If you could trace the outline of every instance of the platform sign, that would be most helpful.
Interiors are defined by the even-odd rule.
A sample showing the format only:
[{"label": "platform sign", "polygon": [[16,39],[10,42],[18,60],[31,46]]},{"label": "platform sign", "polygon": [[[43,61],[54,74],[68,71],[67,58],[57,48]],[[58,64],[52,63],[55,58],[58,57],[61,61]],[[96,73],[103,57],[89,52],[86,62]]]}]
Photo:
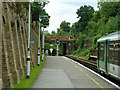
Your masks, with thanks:
[{"label": "platform sign", "polygon": [[30,44],[34,44],[36,42],[34,41],[30,41]]}]

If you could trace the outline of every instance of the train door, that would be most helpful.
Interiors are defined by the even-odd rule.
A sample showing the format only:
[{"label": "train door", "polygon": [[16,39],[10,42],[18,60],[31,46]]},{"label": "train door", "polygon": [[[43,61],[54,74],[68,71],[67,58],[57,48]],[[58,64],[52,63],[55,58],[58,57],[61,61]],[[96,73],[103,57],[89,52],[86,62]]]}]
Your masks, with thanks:
[{"label": "train door", "polygon": [[104,54],[105,50],[104,52],[105,43],[104,42],[100,42],[99,44],[99,48],[98,59],[98,68],[102,71],[104,71],[105,70],[104,65]]},{"label": "train door", "polygon": [[106,73],[107,73],[109,65],[108,64],[108,60],[106,59],[110,58],[107,56],[109,56],[108,52],[109,48],[109,41],[107,40],[103,42],[100,42],[98,48],[99,48],[98,55],[99,53],[98,58],[98,68],[100,68],[100,70]]}]

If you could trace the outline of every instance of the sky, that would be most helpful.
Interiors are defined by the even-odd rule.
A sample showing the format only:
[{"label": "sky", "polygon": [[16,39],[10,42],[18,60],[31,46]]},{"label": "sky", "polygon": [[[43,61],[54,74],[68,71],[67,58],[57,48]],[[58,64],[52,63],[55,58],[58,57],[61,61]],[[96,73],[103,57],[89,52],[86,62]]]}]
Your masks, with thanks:
[{"label": "sky", "polygon": [[49,27],[46,28],[46,31],[47,29],[50,34],[53,30],[54,31],[57,32],[57,28],[59,28],[62,21],[64,21],[64,20],[71,23],[71,25],[76,22],[78,21],[77,14],[76,15],[77,9],[78,9],[82,6],[86,5],[90,5],[95,8],[94,9],[94,10],[98,10],[97,5],[97,0],[48,0],[51,2],[49,3],[45,6],[45,8],[47,13],[51,16],[50,18]]}]

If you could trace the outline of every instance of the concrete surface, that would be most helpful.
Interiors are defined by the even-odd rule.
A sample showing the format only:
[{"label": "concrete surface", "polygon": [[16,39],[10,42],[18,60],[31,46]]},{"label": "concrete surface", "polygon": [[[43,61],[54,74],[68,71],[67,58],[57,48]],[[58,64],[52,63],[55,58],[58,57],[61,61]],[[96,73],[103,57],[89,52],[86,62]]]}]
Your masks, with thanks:
[{"label": "concrete surface", "polygon": [[67,75],[64,71],[65,70],[59,69],[43,69],[42,72],[38,78],[38,80],[34,83],[33,88],[62,88],[60,87],[67,88],[73,88],[73,86],[70,80]]},{"label": "concrete surface", "polygon": [[75,63],[71,61],[72,60],[62,56],[48,56],[45,64],[44,68],[40,74],[38,78],[34,84],[32,88],[115,88],[115,87],[102,79],[94,74],[87,70]]}]

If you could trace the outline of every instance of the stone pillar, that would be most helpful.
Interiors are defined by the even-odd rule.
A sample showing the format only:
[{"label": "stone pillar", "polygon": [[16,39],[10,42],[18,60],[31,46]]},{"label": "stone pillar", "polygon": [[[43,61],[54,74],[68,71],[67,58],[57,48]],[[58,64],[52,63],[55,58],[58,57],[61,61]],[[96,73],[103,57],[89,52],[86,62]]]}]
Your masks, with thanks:
[{"label": "stone pillar", "polygon": [[[23,39],[24,47],[25,51],[24,49],[25,53],[25,58],[27,58],[27,46],[26,33],[26,29],[25,25],[26,25],[25,21],[22,19],[23,32]],[[25,61],[25,63],[26,63],[26,62]]]},{"label": "stone pillar", "polygon": [[[24,72],[22,64],[22,59],[21,54],[20,50],[21,52],[20,48],[21,50],[20,46],[20,42],[19,39],[18,34],[17,21],[15,19],[14,22],[15,26],[14,31],[14,35],[17,35],[14,37],[16,40],[16,47],[15,45],[16,49],[17,53],[16,51],[17,55],[17,67],[19,71],[19,75],[21,79],[22,78],[24,77]],[[17,16],[13,14],[13,17],[15,17]]]},{"label": "stone pillar", "polygon": [[[34,59],[35,53],[34,52],[35,48],[34,50],[35,44],[31,44],[30,46],[30,50],[31,54],[30,53],[31,57],[31,67],[33,68],[35,65],[35,61],[34,63],[35,57]],[[37,36],[34,36],[34,34],[33,28],[31,28],[31,41],[35,41],[35,39],[33,38]],[[35,42],[35,43],[36,43],[37,42]]]},{"label": "stone pillar", "polygon": [[6,20],[5,29],[5,34],[6,44],[8,57],[10,69],[11,75],[12,73],[12,78],[14,83],[18,83],[19,81],[19,73],[17,69],[15,57],[15,51],[13,41],[13,37],[11,27],[10,19],[11,17],[10,18],[11,13],[9,7],[7,3],[4,3],[4,9],[5,7],[3,15],[5,15]]},{"label": "stone pillar", "polygon": [[25,26],[25,30],[26,36],[25,34],[26,38],[27,46],[27,52],[28,50],[28,14],[27,13],[28,11],[26,9],[25,16],[26,14]]},{"label": "stone pillar", "polygon": [[4,26],[3,29],[2,28],[3,32],[2,46],[2,76],[3,86],[2,84],[3,88],[13,88],[13,83],[12,74],[10,72],[9,62],[8,57],[7,46],[6,48],[7,44],[6,46],[6,40],[5,35]]},{"label": "stone pillar", "polygon": [[25,51],[24,45],[23,41],[24,43],[23,38],[23,31],[24,31],[21,26],[22,26],[22,22],[20,20],[20,26],[19,24],[20,28],[19,30],[20,30],[19,34],[20,34],[21,41],[21,45],[22,55],[22,60],[21,64],[24,68],[24,71],[26,71],[26,64]]},{"label": "stone pillar", "polygon": [[[34,47],[33,44],[30,44],[30,61],[31,59],[30,64],[30,69],[33,69],[34,65],[33,62],[34,58],[33,47]],[[30,41],[33,41],[33,32],[31,27],[30,33],[31,31],[30,36]]]},{"label": "stone pillar", "polygon": [[35,43],[36,41],[34,49],[35,57],[34,56],[35,60],[34,58],[35,62],[34,60],[35,64],[36,66],[37,64],[38,60],[37,62],[38,56],[37,57],[38,52],[38,48],[35,47],[38,47],[38,32],[35,32],[39,30],[39,28],[37,27],[35,27],[34,34],[34,36],[37,36],[33,38],[35,38]]}]

